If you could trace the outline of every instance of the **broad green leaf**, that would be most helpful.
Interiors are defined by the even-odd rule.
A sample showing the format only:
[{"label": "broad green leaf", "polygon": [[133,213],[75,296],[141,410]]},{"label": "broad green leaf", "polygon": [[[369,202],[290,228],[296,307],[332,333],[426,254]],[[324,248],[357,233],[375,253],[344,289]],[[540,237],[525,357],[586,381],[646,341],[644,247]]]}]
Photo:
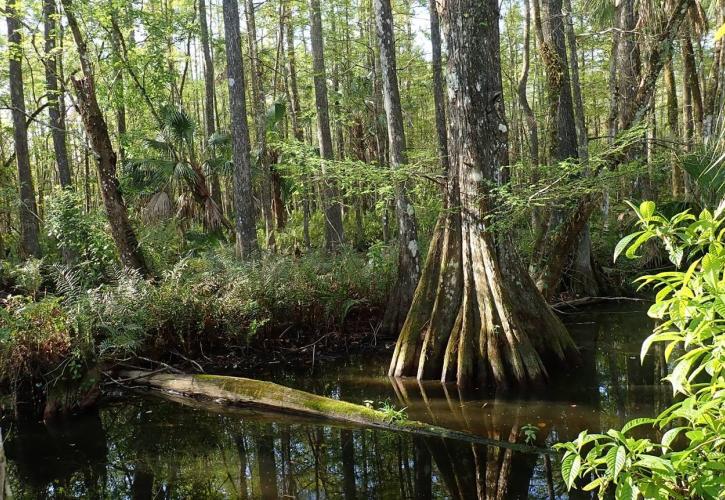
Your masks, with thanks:
[{"label": "broad green leaf", "polygon": [[613,261],[616,262],[618,257],[625,249],[630,242],[644,232],[642,230],[637,232],[633,233],[626,236],[619,241],[615,247]]},{"label": "broad green leaf", "polygon": [[639,495],[639,490],[632,480],[631,476],[627,475],[624,480],[619,483],[615,491],[615,500],[636,500]]},{"label": "broad green leaf", "polygon": [[644,418],[637,418],[629,421],[622,427],[621,432],[626,433],[632,429],[639,426],[649,424],[653,424],[656,420],[653,418],[648,418],[642,417]]},{"label": "broad green leaf", "polygon": [[561,464],[562,478],[563,478],[568,490],[570,490],[574,482],[577,478],[581,465],[581,458],[578,454],[566,452]]},{"label": "broad green leaf", "polygon": [[677,436],[682,430],[686,429],[686,427],[676,427],[667,431],[662,437],[661,441],[661,445],[667,448],[669,448],[671,444]]},{"label": "broad green leaf", "polygon": [[647,219],[653,216],[655,212],[655,203],[652,201],[645,201],[640,204],[639,211],[642,218]]},{"label": "broad green leaf", "polygon": [[590,491],[601,486],[604,481],[604,477],[598,477],[583,487],[583,491]]},{"label": "broad green leaf", "polygon": [[626,450],[624,446],[619,446],[616,450],[616,454],[615,458],[613,474],[614,480],[616,484],[618,477],[620,473],[623,469],[626,462]]}]

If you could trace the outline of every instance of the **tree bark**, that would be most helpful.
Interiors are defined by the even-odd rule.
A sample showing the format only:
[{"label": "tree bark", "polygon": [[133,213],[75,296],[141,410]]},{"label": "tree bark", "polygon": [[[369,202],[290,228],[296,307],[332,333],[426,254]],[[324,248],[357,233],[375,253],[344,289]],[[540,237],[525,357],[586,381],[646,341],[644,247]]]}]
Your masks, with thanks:
[{"label": "tree bark", "polygon": [[14,145],[18,179],[20,202],[19,217],[20,221],[21,253],[23,257],[41,257],[41,251],[39,241],[39,229],[35,191],[30,163],[22,66],[21,23],[20,0],[16,0],[6,6],[6,13],[9,54],[9,82],[12,111]]},{"label": "tree bark", "polygon": [[[594,210],[598,206],[599,196],[592,194],[587,194],[580,199],[576,207],[567,214],[558,230],[550,232],[544,245],[542,264],[537,279],[543,289],[553,290],[560,281],[570,254]],[[647,71],[640,79],[635,96],[630,103],[632,110],[622,114],[626,119],[621,124],[621,131],[626,130],[642,120],[650,108],[656,83],[663,67],[672,54],[673,43],[689,7],[693,0],[678,0],[659,34],[655,35],[652,49],[648,55]],[[606,154],[593,170],[591,175],[596,176],[604,168],[615,169],[622,161],[626,160],[627,148],[623,150],[618,148]]]},{"label": "tree bark", "polygon": [[415,375],[420,379],[434,378],[457,382],[459,386],[492,385],[499,387],[535,385],[544,382],[553,366],[570,363],[578,358],[578,353],[567,331],[545,302],[519,260],[509,235],[494,232],[487,217],[492,214],[496,201],[492,186],[506,180],[503,168],[507,157],[507,126],[505,122],[499,50],[499,9],[497,0],[448,0],[439,10],[448,46],[448,106],[451,170],[448,187],[448,216],[437,225],[424,271],[396,346],[389,373],[395,377]]},{"label": "tree bark", "polygon": [[249,48],[252,98],[254,105],[254,116],[256,143],[256,164],[261,173],[260,200],[265,227],[266,241],[266,248],[271,251],[275,250],[274,222],[272,209],[271,186],[271,175],[266,136],[266,98],[262,86],[263,79],[261,64],[259,60],[258,52],[254,4],[254,0],[247,0],[245,11],[247,23],[247,35]]},{"label": "tree bark", "polygon": [[247,121],[244,72],[241,49],[241,40],[239,26],[239,14],[237,0],[223,0],[223,10],[226,51],[231,123],[233,171],[236,247],[238,255],[246,259],[259,253],[256,231],[252,193],[252,179],[249,152],[250,148],[249,131]]},{"label": "tree bark", "polygon": [[689,23],[686,23],[682,46],[683,66],[686,91],[690,96],[692,120],[692,127],[693,137],[702,138],[704,116],[702,94],[693,45],[689,27]]},{"label": "tree bark", "polygon": [[444,80],[442,68],[442,55],[440,25],[437,9],[438,0],[429,0],[429,7],[430,26],[431,42],[431,53],[433,84],[433,91],[435,111],[435,122],[438,141],[438,152],[442,169],[447,174],[449,170],[449,165],[446,122],[445,107]]},{"label": "tree bark", "polygon": [[[395,185],[396,214],[398,225],[398,265],[397,280],[389,299],[383,323],[385,331],[398,333],[405,319],[420,276],[420,261],[417,236],[417,225],[414,209],[409,199],[406,182],[398,181]],[[407,164],[406,143],[399,89],[398,84],[393,20],[390,0],[374,0],[375,13],[380,52],[384,100],[388,134],[390,167],[394,170],[401,170]]]},{"label": "tree bark", "polygon": [[528,131],[529,152],[532,164],[534,165],[534,171],[536,171],[540,162],[539,157],[539,148],[538,127],[535,115],[528,101],[527,92],[528,80],[530,65],[530,44],[531,22],[531,11],[530,0],[524,0],[524,24],[523,67],[521,75],[518,82],[517,92],[519,105],[521,106],[525,118]]},{"label": "tree bark", "polygon": [[337,190],[334,181],[326,177],[326,163],[334,158],[330,126],[323,39],[320,0],[310,0],[310,34],[312,51],[314,90],[317,115],[319,148],[322,164],[322,173],[324,185],[323,192],[325,206],[325,239],[327,250],[334,251],[344,243],[344,236],[341,205],[337,198]]},{"label": "tree bark", "polygon": [[[721,101],[719,96],[723,95],[723,74],[725,71],[725,46],[724,39],[721,38],[714,42],[713,53],[713,60],[708,74],[707,81],[704,104],[704,137],[707,141],[717,130],[717,122],[720,112],[718,106]],[[719,0],[715,5],[717,12],[715,26],[722,26],[725,22],[725,1]]]},{"label": "tree bark", "polygon": [[[668,130],[669,136],[673,141],[679,138],[679,114],[676,84],[672,58],[664,65],[664,81],[667,98],[666,102]],[[672,158],[671,183],[671,192],[673,197],[678,198],[683,194],[684,186],[683,171],[677,160],[677,155],[673,153]]]},{"label": "tree bark", "polygon": [[[204,63],[205,102],[204,111],[206,132],[207,136],[206,141],[216,132],[215,103],[214,66],[210,46],[208,23],[206,5],[206,0],[199,0],[198,7],[198,11],[200,27],[200,40],[202,48]],[[221,186],[218,173],[213,171],[210,176],[211,196],[223,214]]]},{"label": "tree bark", "polygon": [[83,78],[72,80],[76,92],[79,111],[97,162],[100,188],[112,235],[117,247],[123,265],[136,270],[145,277],[150,274],[129,219],[116,174],[117,156],[112,146],[107,124],[98,104],[95,89],[94,76],[86,43],[75,16],[71,0],[61,0],[71,29],[80,59]]},{"label": "tree bark", "polygon": [[641,62],[639,44],[636,38],[636,31],[639,17],[635,12],[635,0],[621,0],[618,14],[619,18],[618,27],[620,31],[618,44],[616,48],[617,82],[617,127],[620,132],[626,129],[625,123],[631,123],[632,119],[631,114],[634,110],[633,104],[641,77]]},{"label": "tree bark", "polygon": [[43,7],[45,54],[44,64],[45,68],[46,88],[48,103],[49,123],[51,130],[59,181],[62,187],[70,187],[72,183],[72,175],[67,151],[66,136],[63,102],[63,93],[58,86],[58,56],[54,51],[58,34],[56,18],[57,13],[55,0],[44,0]]}]

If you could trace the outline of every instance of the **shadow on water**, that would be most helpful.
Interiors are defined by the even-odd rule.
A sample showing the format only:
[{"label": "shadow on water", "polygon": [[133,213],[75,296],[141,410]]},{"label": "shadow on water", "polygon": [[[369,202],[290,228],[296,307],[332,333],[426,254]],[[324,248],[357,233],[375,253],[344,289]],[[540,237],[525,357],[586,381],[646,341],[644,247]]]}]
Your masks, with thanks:
[{"label": "shadow on water", "polygon": [[[543,456],[523,454],[495,447],[321,423],[312,420],[241,410],[220,413],[204,405],[184,406],[170,398],[130,397],[105,403],[97,413],[49,426],[39,423],[3,423],[4,455],[0,450],[0,482],[4,474],[15,498],[342,498],[346,499],[391,498],[456,498],[465,499],[566,498],[556,464]],[[667,393],[658,382],[667,370],[660,355],[648,358],[643,366],[639,362],[639,346],[652,327],[642,310],[619,306],[567,314],[569,327],[582,350],[584,362],[576,371],[553,381],[546,391],[525,395],[493,395],[478,391],[462,394],[453,386],[410,380],[391,380],[385,375],[389,354],[368,355],[325,366],[324,372],[313,375],[287,368],[267,377],[283,384],[358,403],[371,400],[376,407],[386,402],[405,410],[408,417],[500,440],[524,442],[524,428],[537,428],[534,439],[539,446],[575,437],[582,429],[602,430],[636,416],[651,415],[667,403]]]}]

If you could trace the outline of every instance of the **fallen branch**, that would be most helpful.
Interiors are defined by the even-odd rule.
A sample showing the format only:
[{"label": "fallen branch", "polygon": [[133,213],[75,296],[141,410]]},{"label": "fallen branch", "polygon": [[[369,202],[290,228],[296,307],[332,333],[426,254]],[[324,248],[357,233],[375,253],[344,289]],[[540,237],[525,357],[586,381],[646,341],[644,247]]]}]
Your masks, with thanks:
[{"label": "fallen branch", "polygon": [[304,416],[424,436],[451,439],[489,446],[494,446],[525,453],[554,454],[554,450],[518,443],[498,440],[407,419],[393,418],[387,413],[365,406],[329,398],[286,387],[270,382],[236,377],[198,374],[192,375],[188,374],[180,375],[132,370],[121,370],[118,375],[122,380],[134,382],[167,394],[173,394],[178,402],[183,397],[193,402],[199,400],[211,401],[224,406],[256,408],[272,412]]},{"label": "fallen branch", "polygon": [[648,302],[648,299],[619,296],[621,297],[606,297],[598,296],[596,297],[585,297],[566,301],[562,301],[552,304],[551,307],[556,310],[566,307],[571,307],[571,308],[584,305],[590,305],[608,301],[622,302],[623,301],[644,302]]}]

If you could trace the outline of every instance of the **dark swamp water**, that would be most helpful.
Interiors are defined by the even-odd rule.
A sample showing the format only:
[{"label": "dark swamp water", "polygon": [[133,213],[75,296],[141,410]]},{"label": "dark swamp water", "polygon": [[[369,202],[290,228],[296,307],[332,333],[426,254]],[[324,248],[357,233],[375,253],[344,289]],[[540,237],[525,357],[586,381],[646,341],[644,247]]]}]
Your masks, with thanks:
[{"label": "dark swamp water", "polygon": [[[194,408],[152,396],[137,395],[105,402],[96,413],[56,424],[2,422],[6,480],[14,498],[126,498],[139,499],[194,498],[421,498],[589,498],[565,493],[555,456],[550,462],[541,455],[524,454],[500,448],[351,427],[247,411],[222,412],[202,407]],[[378,406],[385,402],[405,409],[408,417],[507,441],[524,442],[523,426],[536,426],[537,442],[541,446],[573,438],[585,427],[593,432],[621,424],[625,419],[652,415],[667,403],[668,389],[656,382],[663,376],[663,365],[650,358],[642,367],[638,355],[641,342],[653,329],[641,306],[613,305],[566,314],[565,319],[583,353],[584,363],[579,369],[555,381],[544,391],[526,395],[459,394],[455,387],[434,383],[394,382],[386,376],[389,353],[359,356],[324,365],[318,373],[279,367],[266,377],[286,385],[358,403],[368,400]]]}]

